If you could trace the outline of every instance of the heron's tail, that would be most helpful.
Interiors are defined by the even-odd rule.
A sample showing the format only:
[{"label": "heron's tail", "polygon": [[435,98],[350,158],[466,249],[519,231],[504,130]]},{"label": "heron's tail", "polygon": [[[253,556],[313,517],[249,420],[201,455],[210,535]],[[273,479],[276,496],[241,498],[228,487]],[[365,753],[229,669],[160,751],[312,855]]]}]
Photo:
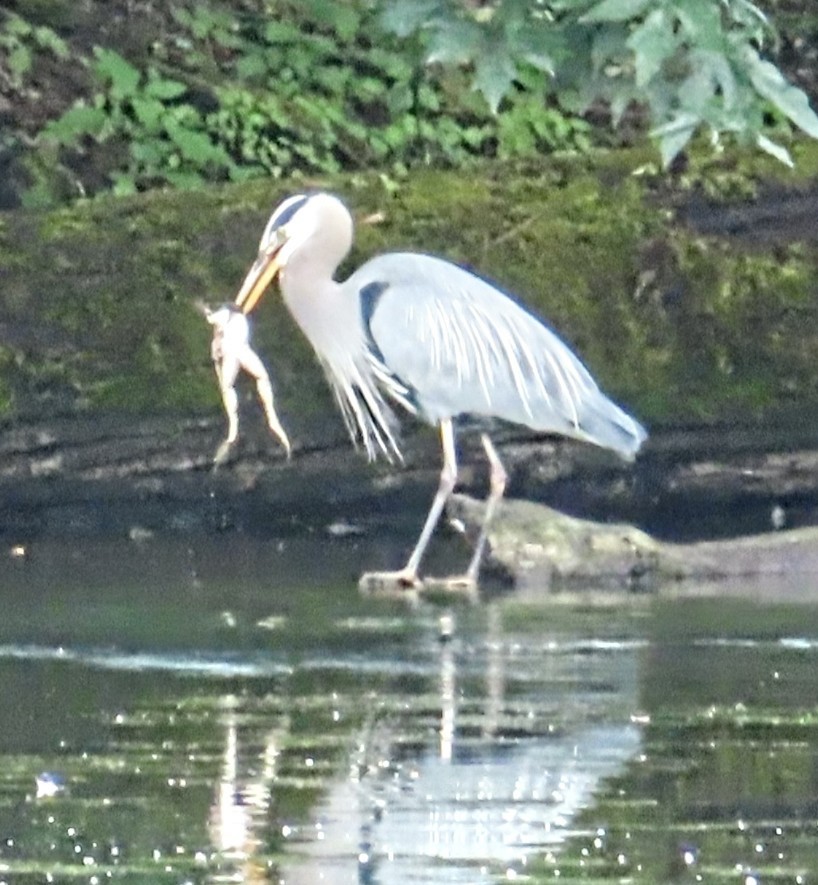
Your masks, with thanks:
[{"label": "heron's tail", "polygon": [[580,417],[579,427],[583,438],[596,445],[613,450],[626,460],[632,461],[648,435],[644,427],[631,416],[600,392],[591,403],[586,403]]}]

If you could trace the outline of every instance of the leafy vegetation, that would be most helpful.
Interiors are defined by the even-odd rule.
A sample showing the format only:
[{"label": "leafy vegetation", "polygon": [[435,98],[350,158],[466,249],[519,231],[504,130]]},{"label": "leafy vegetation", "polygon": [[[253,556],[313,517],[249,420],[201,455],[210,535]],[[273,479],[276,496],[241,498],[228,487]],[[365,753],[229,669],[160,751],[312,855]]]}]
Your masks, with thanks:
[{"label": "leafy vegetation", "polygon": [[[395,191],[378,171],[317,177],[312,183],[345,193],[359,221],[355,249],[342,273],[373,254],[391,248],[431,248],[491,276],[545,317],[577,349],[608,390],[647,422],[772,417],[788,409],[813,408],[818,399],[815,278],[818,253],[811,240],[787,245],[765,219],[765,244],[751,244],[700,235],[684,221],[674,223],[658,168],[634,176],[633,168],[648,169],[652,151],[642,148],[583,157],[561,156],[538,162],[483,162],[468,176],[458,170],[418,169]],[[50,414],[63,411],[187,412],[219,406],[208,353],[208,328],[191,304],[198,297],[211,303],[231,299],[253,255],[258,234],[270,210],[293,185],[263,177],[225,187],[87,201],[48,212],[21,211],[0,216],[0,265],[3,269],[2,312],[6,335],[0,355],[0,416]],[[270,355],[279,410],[291,421],[325,421],[339,429],[324,378],[304,337],[293,333],[292,321],[281,298],[269,297],[255,318],[255,341],[260,353]],[[786,171],[767,156],[752,155],[765,176]],[[383,223],[364,223],[381,215]]]},{"label": "leafy vegetation", "polygon": [[[727,136],[755,144],[788,163],[791,124],[817,136],[818,122],[805,97],[762,53],[776,50],[776,36],[763,12],[747,0],[551,0],[508,0],[492,5],[444,0],[273,0],[232,4],[176,0],[160,8],[123,3],[75,5],[58,0],[18,2],[18,13],[0,10],[0,101],[8,102],[14,124],[0,138],[0,167],[7,171],[0,192],[0,205],[48,206],[109,190],[120,194],[167,186],[182,187],[261,176],[307,176],[377,167],[393,179],[418,166],[459,166],[474,158],[519,158],[610,143],[612,121],[619,141],[643,137],[649,122],[666,166],[703,129],[716,144]],[[119,31],[99,24],[119,17]]]},{"label": "leafy vegetation", "polygon": [[67,44],[50,27],[32,25],[16,14],[8,13],[4,29],[0,33],[0,48],[5,54],[8,76],[13,86],[21,87],[26,77],[32,71],[34,54],[39,51],[48,51],[61,61],[67,60],[70,54]]},{"label": "leafy vegetation", "polygon": [[[643,137],[638,148],[596,157],[581,154],[599,135],[587,120],[564,113],[545,92],[551,77],[532,63],[521,66],[495,117],[470,79],[475,65],[424,64],[429,33],[384,39],[365,0],[235,5],[168,3],[161,21],[124,18],[128,41],[76,20],[94,5],[29,0],[18,4],[19,16],[0,10],[0,100],[14,96],[6,112],[17,121],[0,139],[0,197],[8,199],[13,184],[28,205],[47,206],[113,190],[119,194],[233,181],[231,188],[205,188],[176,199],[155,192],[150,198],[84,202],[71,210],[2,215],[0,242],[6,339],[0,352],[0,415],[67,408],[146,410],[213,406],[216,395],[207,354],[207,329],[188,303],[232,297],[266,214],[285,190],[275,182],[296,175],[345,191],[360,217],[386,211],[388,225],[358,225],[358,250],[350,262],[389,246],[433,248],[491,274],[548,318],[575,345],[610,390],[646,419],[769,415],[773,409],[818,401],[815,353],[815,247],[807,242],[754,249],[697,235],[668,219],[684,191],[751,200],[759,181],[792,174],[764,152],[734,152],[720,160],[696,150],[672,178],[662,176],[657,154]],[[273,298],[258,318],[257,339],[262,351],[277,354],[276,377],[282,405],[319,412],[327,387],[279,303]],[[802,140],[794,148],[802,178],[818,169],[818,141]],[[23,10],[62,8],[70,23],[52,27]],[[72,80],[63,91],[43,88],[59,75]],[[472,171],[451,175],[445,169],[468,161]],[[541,153],[561,148],[573,153],[544,160]]]},{"label": "leafy vegetation", "polygon": [[443,0],[388,0],[384,17],[385,25],[400,36],[420,35],[428,63],[470,66],[474,84],[494,110],[502,111],[503,102],[516,97],[520,76],[529,77],[532,69],[540,72],[540,94],[550,94],[567,113],[583,114],[596,102],[605,101],[616,124],[630,107],[645,107],[667,167],[698,131],[706,131],[715,146],[726,136],[756,145],[787,164],[793,163],[785,144],[791,124],[818,139],[818,120],[803,91],[786,81],[779,68],[762,55],[776,48],[777,35],[763,10],[749,0],[555,0],[506,0],[488,7]]},{"label": "leafy vegetation", "polygon": [[[792,126],[818,136],[818,121],[799,86],[789,83],[769,58],[779,47],[778,37],[762,10],[748,0],[509,0],[491,5],[455,0],[254,0],[232,4],[175,0],[162,6],[93,0],[81,6],[62,0],[20,0],[14,12],[0,9],[0,108],[7,107],[7,124],[0,138],[0,207],[53,205],[110,190],[122,194],[166,186],[181,187],[266,175],[281,178],[378,168],[394,179],[419,166],[459,166],[474,158],[517,158],[644,138],[649,124],[666,166],[702,131],[719,147],[726,138],[755,144],[787,163]],[[791,33],[795,24],[775,6]]]},{"label": "leafy vegetation", "polygon": [[[590,124],[542,101],[541,83],[531,77],[496,118],[459,70],[443,77],[423,67],[419,42],[387,37],[378,26],[375,12],[365,0],[342,3],[313,0],[309,3],[276,3],[273,8],[250,12],[218,6],[180,2],[169,5],[170,18],[140,58],[126,56],[120,49],[96,45],[81,59],[88,73],[85,94],[33,132],[23,160],[28,181],[23,203],[44,206],[110,189],[120,194],[161,186],[185,187],[262,175],[280,177],[362,169],[375,165],[394,177],[417,165],[454,166],[477,156],[515,157],[556,149],[586,149],[591,143]],[[15,53],[26,48],[39,30],[25,31],[18,16],[0,16],[0,40],[12,41]],[[17,73],[19,90],[24,91],[30,68],[10,54],[6,61]]]}]

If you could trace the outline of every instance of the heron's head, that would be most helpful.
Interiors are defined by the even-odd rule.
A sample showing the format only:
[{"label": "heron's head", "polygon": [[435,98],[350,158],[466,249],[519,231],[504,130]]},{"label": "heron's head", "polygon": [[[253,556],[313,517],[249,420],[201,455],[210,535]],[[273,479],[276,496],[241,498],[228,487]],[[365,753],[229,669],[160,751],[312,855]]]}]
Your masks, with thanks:
[{"label": "heron's head", "polygon": [[260,242],[258,256],[247,274],[234,303],[246,314],[252,310],[271,283],[295,256],[303,255],[322,267],[332,262],[331,272],[345,255],[352,243],[352,218],[344,204],[336,197],[326,193],[317,193],[309,195],[300,194],[288,198],[275,209],[266,226]]}]

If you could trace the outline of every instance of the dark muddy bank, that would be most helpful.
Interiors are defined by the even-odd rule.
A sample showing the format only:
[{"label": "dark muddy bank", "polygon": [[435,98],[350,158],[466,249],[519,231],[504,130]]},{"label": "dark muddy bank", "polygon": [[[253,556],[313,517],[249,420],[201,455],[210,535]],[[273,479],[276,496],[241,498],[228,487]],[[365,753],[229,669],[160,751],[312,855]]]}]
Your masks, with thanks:
[{"label": "dark muddy bank", "polygon": [[[254,417],[248,403],[245,432],[231,461],[214,472],[211,460],[224,428],[220,417],[126,421],[120,418],[68,419],[6,427],[1,436],[0,535],[8,555],[26,556],[45,539],[131,538],[135,543],[157,536],[242,536],[274,540],[295,536],[364,537],[369,544],[381,538],[398,562],[409,548],[436,487],[440,450],[433,430],[409,430],[406,465],[370,464],[350,447],[339,424],[337,436],[317,429],[315,447],[298,446],[288,462]],[[639,527],[657,544],[733,538],[818,524],[818,450],[810,447],[809,422],[801,430],[792,426],[657,430],[632,466],[588,446],[499,432],[500,451],[510,469],[509,498],[542,503],[563,514],[599,522],[598,540],[620,523]],[[599,545],[598,556],[582,555],[582,569],[562,573],[591,583],[596,575],[621,588],[647,589],[658,579],[716,575],[711,565],[732,550],[739,559],[724,574],[735,574],[747,560],[747,540],[701,552],[702,560],[689,560],[689,548],[676,546],[659,561],[630,544],[612,556]],[[510,509],[493,540],[507,569],[548,586],[560,564],[520,569],[521,548],[526,562],[548,549],[539,523]],[[462,434],[462,491],[477,498],[485,494],[487,472],[476,438]],[[469,524],[472,513],[459,504],[451,512]],[[574,540],[564,540],[565,555],[575,556]],[[442,534],[454,532],[447,522]]]},{"label": "dark muddy bank", "polygon": [[[491,164],[474,177],[438,172],[419,174],[390,196],[376,177],[318,184],[345,192],[361,224],[351,266],[383,248],[412,247],[439,252],[506,282],[575,345],[607,391],[649,426],[652,438],[634,465],[621,464],[602,451],[504,429],[496,438],[511,473],[509,496],[547,504],[563,514],[609,523],[632,523],[660,540],[688,541],[749,535],[816,522],[818,398],[816,280],[818,193],[808,170],[818,166],[804,149],[799,180],[773,181],[767,165],[712,164],[677,182],[634,170],[647,158],[635,151],[579,160],[559,157],[525,169]],[[280,182],[186,194],[151,194],[127,200],[94,201],[61,212],[14,212],[0,219],[0,536],[8,550],[30,546],[40,539],[234,533],[271,538],[306,532],[388,538],[401,550],[409,549],[436,485],[440,451],[434,432],[406,427],[406,466],[370,465],[352,451],[313,355],[274,294],[258,310],[255,343],[273,373],[279,411],[296,449],[290,463],[259,425],[255,402],[245,400],[241,440],[233,459],[215,474],[210,462],[225,428],[208,353],[208,328],[191,305],[201,296],[214,302],[233,296],[270,208],[286,190]],[[476,440],[463,436],[461,491],[480,497],[485,491],[486,469]]]}]

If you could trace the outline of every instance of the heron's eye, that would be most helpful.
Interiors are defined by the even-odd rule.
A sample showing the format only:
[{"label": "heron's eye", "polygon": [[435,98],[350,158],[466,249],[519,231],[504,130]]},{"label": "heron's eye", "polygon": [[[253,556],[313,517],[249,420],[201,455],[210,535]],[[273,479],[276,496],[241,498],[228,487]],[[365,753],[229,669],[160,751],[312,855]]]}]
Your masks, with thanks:
[{"label": "heron's eye", "polygon": [[283,225],[273,230],[262,250],[262,254],[267,256],[278,249],[286,242],[289,237],[287,226]]}]

